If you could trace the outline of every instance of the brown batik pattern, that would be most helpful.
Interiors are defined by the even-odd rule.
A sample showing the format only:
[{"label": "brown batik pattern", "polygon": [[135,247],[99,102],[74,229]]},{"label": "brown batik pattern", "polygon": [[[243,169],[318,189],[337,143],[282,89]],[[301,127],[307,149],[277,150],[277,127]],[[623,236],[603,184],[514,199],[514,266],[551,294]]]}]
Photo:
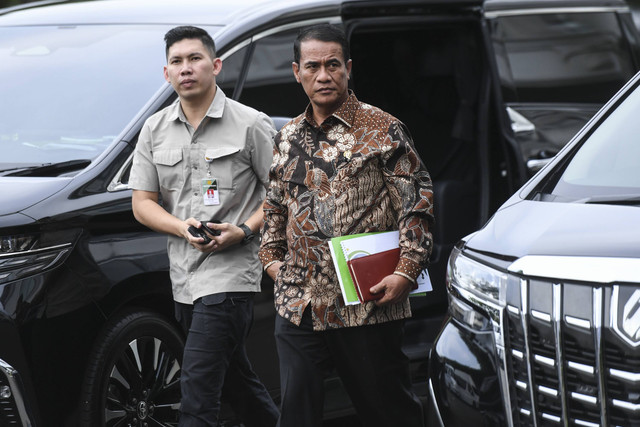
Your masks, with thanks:
[{"label": "brown batik pattern", "polygon": [[270,186],[264,208],[265,220],[260,258],[266,267],[275,261],[285,261],[275,281],[274,294],[276,310],[283,317],[299,325],[304,309],[311,303],[314,330],[373,324],[410,317],[409,301],[379,308],[373,302],[345,307],[328,245],[329,239],[337,236],[375,231],[400,230],[401,261],[396,269],[397,273],[414,280],[425,266],[432,248],[432,238],[429,228],[433,221],[433,196],[431,179],[416,151],[403,124],[393,117],[379,109],[358,101],[352,93],[344,105],[320,126],[314,124],[310,109],[284,126],[277,136],[270,176]]}]

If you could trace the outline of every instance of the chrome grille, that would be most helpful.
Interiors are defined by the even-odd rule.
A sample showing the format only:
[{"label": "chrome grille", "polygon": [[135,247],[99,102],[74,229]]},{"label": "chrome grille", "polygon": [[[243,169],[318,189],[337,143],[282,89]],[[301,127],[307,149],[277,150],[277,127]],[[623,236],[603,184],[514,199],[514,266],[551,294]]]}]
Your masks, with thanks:
[{"label": "chrome grille", "polygon": [[640,347],[616,331],[616,291],[624,288],[627,295],[638,286],[606,286],[532,279],[510,280],[507,289],[507,307],[504,318],[505,344],[505,366],[507,370],[509,401],[512,423],[517,426],[640,426]]}]

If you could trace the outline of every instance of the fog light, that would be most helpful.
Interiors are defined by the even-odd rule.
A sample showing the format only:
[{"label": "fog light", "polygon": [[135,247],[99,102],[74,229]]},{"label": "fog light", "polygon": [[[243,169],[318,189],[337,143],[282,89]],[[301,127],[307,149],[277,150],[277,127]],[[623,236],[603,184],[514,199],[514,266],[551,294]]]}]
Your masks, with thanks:
[{"label": "fog light", "polygon": [[0,399],[9,399],[12,395],[10,387],[5,385],[6,386],[0,386]]}]

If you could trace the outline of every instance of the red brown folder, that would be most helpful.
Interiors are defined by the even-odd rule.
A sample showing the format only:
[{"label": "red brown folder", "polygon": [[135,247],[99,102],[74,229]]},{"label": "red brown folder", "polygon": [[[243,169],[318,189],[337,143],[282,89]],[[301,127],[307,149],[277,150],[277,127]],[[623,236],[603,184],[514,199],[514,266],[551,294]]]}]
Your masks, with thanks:
[{"label": "red brown folder", "polygon": [[394,249],[352,259],[347,262],[357,293],[359,301],[362,303],[379,299],[384,296],[384,291],[373,295],[370,291],[370,288],[379,283],[382,279],[388,275],[393,274],[399,261],[400,251],[399,247]]}]

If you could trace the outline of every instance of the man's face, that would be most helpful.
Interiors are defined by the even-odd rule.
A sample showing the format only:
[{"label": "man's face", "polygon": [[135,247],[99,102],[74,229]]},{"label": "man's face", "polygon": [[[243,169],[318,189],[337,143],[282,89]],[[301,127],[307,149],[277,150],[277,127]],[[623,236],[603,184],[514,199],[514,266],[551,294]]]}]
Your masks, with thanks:
[{"label": "man's face", "polygon": [[334,42],[325,42],[313,39],[302,42],[300,46],[300,64],[293,62],[293,70],[297,81],[301,83],[313,107],[323,113],[329,115],[336,111],[348,97],[348,82],[351,69],[351,59],[345,64],[341,44]]},{"label": "man's face", "polygon": [[170,83],[181,98],[187,100],[196,100],[199,98],[204,98],[215,93],[215,87],[216,83],[215,78],[221,70],[222,64],[220,58],[212,58],[209,52],[199,39],[184,39],[171,45],[168,52],[167,64],[164,68],[164,75],[166,80]]}]

